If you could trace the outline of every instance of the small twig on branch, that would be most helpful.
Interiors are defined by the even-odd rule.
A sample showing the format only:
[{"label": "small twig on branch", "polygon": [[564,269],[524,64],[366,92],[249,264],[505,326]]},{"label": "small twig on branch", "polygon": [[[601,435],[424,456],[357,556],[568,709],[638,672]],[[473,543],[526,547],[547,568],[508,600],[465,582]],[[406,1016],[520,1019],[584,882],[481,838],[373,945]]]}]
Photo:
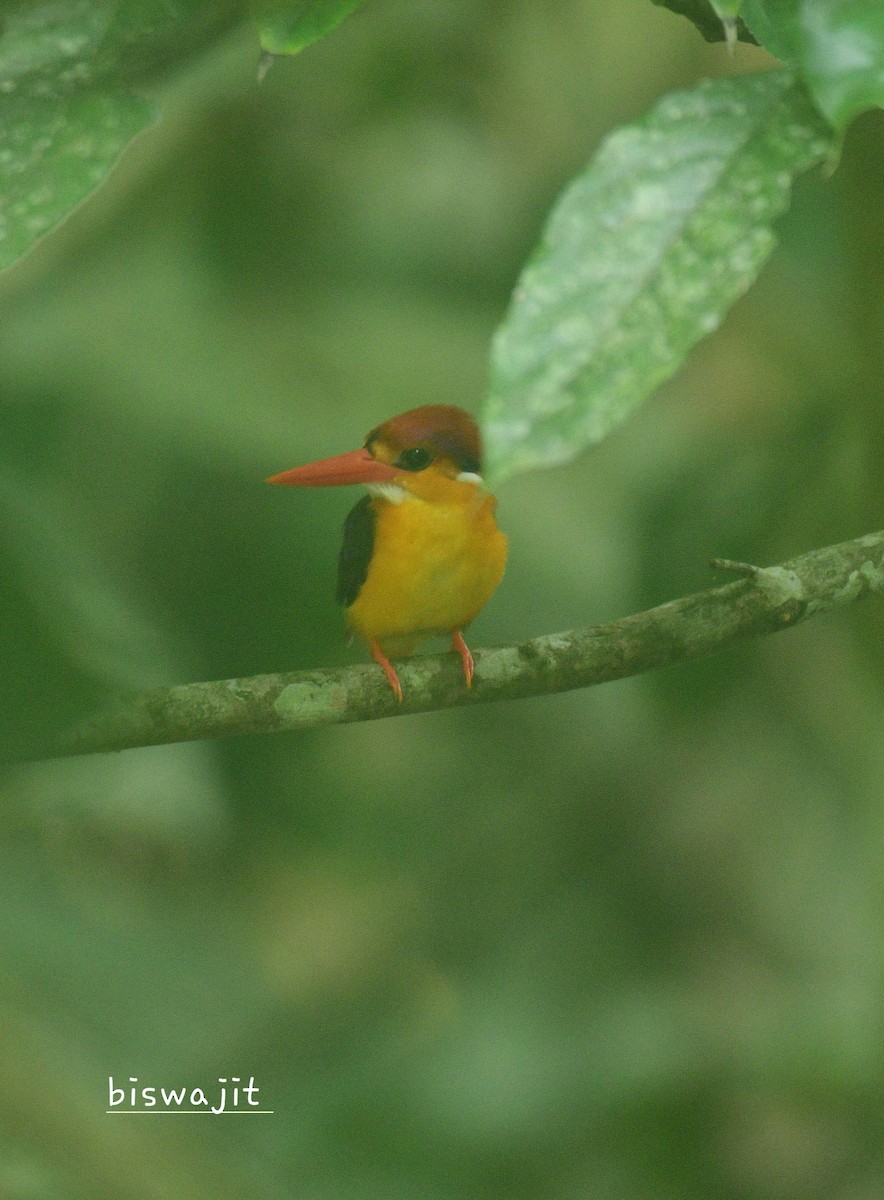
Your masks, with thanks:
[{"label": "small twig on branch", "polygon": [[743,576],[747,578],[756,578],[763,569],[753,564],[721,558],[712,558],[709,564],[713,570],[724,571]]},{"label": "small twig on branch", "polygon": [[465,690],[459,659],[450,654],[414,657],[396,665],[406,695],[400,706],[376,666],[357,666],[342,670],[312,670],[158,688],[121,699],[117,707],[85,722],[54,750],[57,755],[71,755],[216,737],[301,729],[579,689],[715,653],[740,638],[786,629],[813,615],[884,590],[884,531],[811,552],[775,567],[759,568],[717,559],[714,565],[746,576],[719,588],[691,595],[604,625],[539,637],[515,646],[475,651],[476,669],[473,690]]}]

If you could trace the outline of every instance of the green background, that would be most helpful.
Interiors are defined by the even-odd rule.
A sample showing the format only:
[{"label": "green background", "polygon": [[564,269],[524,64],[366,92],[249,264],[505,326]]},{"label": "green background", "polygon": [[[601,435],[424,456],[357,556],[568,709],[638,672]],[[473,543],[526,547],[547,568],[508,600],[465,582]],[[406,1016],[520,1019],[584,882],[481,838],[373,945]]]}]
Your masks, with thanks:
[{"label": "green background", "polygon": [[[268,1196],[337,1200],[562,1200],[700,1196],[792,1200],[870,1200],[883,1194],[881,1009],[884,1002],[884,756],[881,607],[868,603],[696,664],[571,695],[346,727],[9,768],[0,779],[0,1193],[11,1200]],[[340,525],[356,493],[277,491],[261,482],[270,472],[357,446],[377,421],[423,402],[478,407],[487,383],[488,343],[554,198],[609,130],[642,114],[665,90],[771,62],[760,49],[707,46],[688,23],[644,2],[387,0],[356,12],[334,34],[256,82],[257,40],[244,31],[162,87],[165,116],[132,144],[105,188],[4,277],[0,297],[0,497],[10,550],[3,567],[5,737],[21,746],[118,688],[353,662],[332,597]],[[501,486],[499,517],[512,542],[509,574],[470,637],[480,647],[614,618],[708,585],[710,555],[771,563],[881,526],[884,119],[873,112],[850,128],[837,173],[800,178],[777,252],[757,285],[655,400],[572,467],[516,476]],[[106,1117],[107,1077],[191,1086],[253,1074],[272,1117]]]}]

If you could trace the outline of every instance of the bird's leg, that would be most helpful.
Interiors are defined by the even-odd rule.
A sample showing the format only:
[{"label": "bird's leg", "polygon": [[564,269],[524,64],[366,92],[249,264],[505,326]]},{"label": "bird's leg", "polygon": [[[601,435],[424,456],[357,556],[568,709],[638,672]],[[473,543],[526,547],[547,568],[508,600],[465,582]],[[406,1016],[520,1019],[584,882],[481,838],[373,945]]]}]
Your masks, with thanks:
[{"label": "bird's leg", "polygon": [[474,670],[474,660],[471,652],[465,642],[460,630],[456,629],[452,631],[451,649],[460,656],[467,687],[471,689]]},{"label": "bird's leg", "polygon": [[400,682],[394,667],[383,651],[377,639],[371,639],[368,644],[373,658],[382,668],[389,684],[400,705],[403,701],[403,694]]}]

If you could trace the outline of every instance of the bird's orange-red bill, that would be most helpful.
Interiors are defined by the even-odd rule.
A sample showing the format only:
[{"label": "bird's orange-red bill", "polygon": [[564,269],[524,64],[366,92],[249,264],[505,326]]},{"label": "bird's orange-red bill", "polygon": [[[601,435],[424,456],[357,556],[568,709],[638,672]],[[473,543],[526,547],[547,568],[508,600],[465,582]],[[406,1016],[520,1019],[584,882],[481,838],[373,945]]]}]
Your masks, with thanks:
[{"label": "bird's orange-red bill", "polygon": [[311,487],[390,482],[394,479],[397,473],[393,467],[374,458],[364,448],[359,450],[320,460],[282,472],[268,478],[266,482],[274,484]]}]

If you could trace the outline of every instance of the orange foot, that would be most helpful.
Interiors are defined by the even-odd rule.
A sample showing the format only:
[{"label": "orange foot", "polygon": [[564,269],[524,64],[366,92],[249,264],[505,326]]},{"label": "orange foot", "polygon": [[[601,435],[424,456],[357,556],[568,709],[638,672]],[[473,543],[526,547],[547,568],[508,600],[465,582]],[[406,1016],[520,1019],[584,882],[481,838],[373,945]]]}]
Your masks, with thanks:
[{"label": "orange foot", "polygon": [[451,650],[459,654],[461,659],[467,687],[471,689],[474,670],[474,660],[470,651],[463,638],[461,631],[456,629],[452,631]]},{"label": "orange foot", "polygon": [[369,648],[374,659],[382,668],[389,684],[400,705],[403,701],[403,694],[400,682],[394,667],[384,653],[377,639],[370,639]]}]

